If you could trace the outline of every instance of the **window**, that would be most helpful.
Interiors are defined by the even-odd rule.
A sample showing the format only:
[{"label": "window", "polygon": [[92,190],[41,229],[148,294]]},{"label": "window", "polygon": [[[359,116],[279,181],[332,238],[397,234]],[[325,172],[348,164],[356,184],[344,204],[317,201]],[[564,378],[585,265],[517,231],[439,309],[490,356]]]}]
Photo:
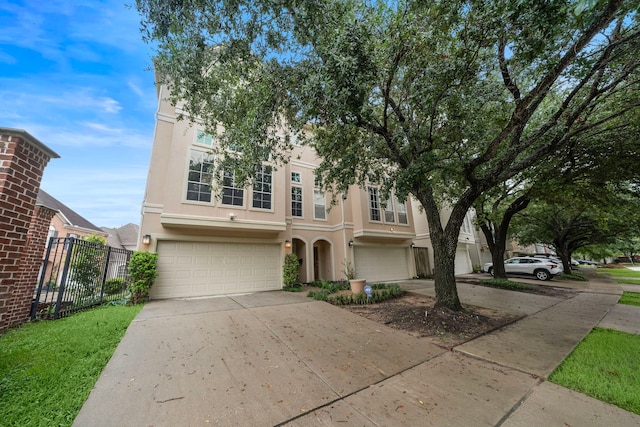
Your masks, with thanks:
[{"label": "window", "polygon": [[187,191],[186,198],[187,200],[203,202],[211,202],[211,187],[213,168],[213,159],[209,154],[199,151],[192,150],[190,154],[189,168],[187,182]]},{"label": "window", "polygon": [[370,220],[373,221],[381,221],[380,205],[380,201],[378,191],[378,189],[374,187],[368,187],[369,200]]},{"label": "window", "polygon": [[395,223],[395,217],[394,204],[392,200],[390,200],[386,202],[384,212],[384,221],[387,223]]},{"label": "window", "polygon": [[324,220],[326,219],[326,200],[325,193],[319,189],[315,188],[314,191],[314,218]]},{"label": "window", "polygon": [[244,189],[237,186],[235,177],[236,177],[235,171],[231,171],[225,170],[223,174],[222,191],[222,204],[236,206],[244,206]]},{"label": "window", "polygon": [[463,233],[472,234],[472,228],[471,221],[468,214],[466,214],[461,227],[461,230]]},{"label": "window", "polygon": [[213,144],[213,135],[210,134],[199,129],[196,133],[196,143],[201,145],[212,146]]},{"label": "window", "polygon": [[297,217],[303,217],[302,202],[302,188],[293,186],[291,189],[291,202],[292,216]]},{"label": "window", "polygon": [[272,170],[271,166],[265,166],[264,164],[256,174],[253,184],[253,207],[261,209],[271,209],[272,205]]},{"label": "window", "polygon": [[401,224],[408,224],[408,219],[407,212],[406,203],[399,200],[396,201],[396,206],[398,218],[398,223]]},{"label": "window", "polygon": [[299,172],[291,172],[291,182],[294,183],[301,183],[301,176]]}]

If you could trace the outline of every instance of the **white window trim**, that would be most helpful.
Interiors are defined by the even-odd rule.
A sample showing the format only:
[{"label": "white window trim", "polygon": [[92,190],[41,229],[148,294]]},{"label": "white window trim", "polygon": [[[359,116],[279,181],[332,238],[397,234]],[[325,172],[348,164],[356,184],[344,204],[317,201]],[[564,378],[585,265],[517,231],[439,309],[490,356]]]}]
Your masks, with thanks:
[{"label": "white window trim", "polygon": [[[271,168],[271,189],[270,193],[271,199],[271,208],[266,208],[256,207],[253,205],[254,201],[254,195],[253,180],[249,190],[251,193],[251,201],[249,209],[262,212],[273,212],[275,203],[274,190],[274,180],[273,167],[270,165],[262,165],[263,169],[266,167]],[[255,176],[254,179],[255,181]]]},{"label": "white window trim", "polygon": [[[224,175],[220,187],[220,205],[222,206],[236,208],[238,209],[246,207],[247,188],[243,187],[235,187],[235,172],[233,172],[233,187],[228,187],[224,185]],[[230,188],[242,191],[242,205],[228,204],[223,202],[224,198],[224,194],[223,193],[225,188]],[[222,171],[223,175],[226,171]]]},{"label": "white window trim", "polygon": [[210,201],[191,200],[187,199],[191,156],[193,152],[201,153],[203,157],[209,155],[212,164],[215,160],[211,153],[201,149],[190,148],[188,151],[185,173],[182,185],[183,190],[182,203],[185,204],[193,204],[200,205],[211,206],[215,205],[215,190],[213,187],[213,182],[209,183],[210,187]]},{"label": "white window trim", "polygon": [[[313,210],[314,220],[323,221],[328,221],[326,209],[326,193],[318,188],[314,188],[313,197],[313,204],[314,208]],[[316,207],[320,205],[316,205],[316,194],[318,193],[322,195],[323,203],[322,208],[323,206],[323,214],[325,216],[321,218],[316,216]]]},{"label": "white window trim", "polygon": [[[290,196],[290,200],[291,216],[294,218],[304,218],[305,209],[304,208],[304,189],[302,186],[298,185],[292,185],[291,187]],[[296,188],[300,190],[300,207],[301,215],[299,216],[293,214],[293,189]]]},{"label": "white window trim", "polygon": [[[367,186],[367,202],[369,217],[369,221],[376,223],[382,223],[383,216],[383,212],[381,208],[381,204],[379,188],[375,186]],[[374,190],[375,194],[379,219],[373,219],[372,214],[373,210],[372,201],[372,196],[371,191]]]}]

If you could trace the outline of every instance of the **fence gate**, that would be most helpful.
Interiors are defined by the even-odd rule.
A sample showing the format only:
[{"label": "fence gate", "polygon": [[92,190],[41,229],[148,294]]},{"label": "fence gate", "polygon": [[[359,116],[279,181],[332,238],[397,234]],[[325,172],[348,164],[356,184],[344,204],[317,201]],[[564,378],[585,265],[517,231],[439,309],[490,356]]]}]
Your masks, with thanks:
[{"label": "fence gate", "polygon": [[64,238],[50,238],[35,293],[31,311],[31,319],[57,319],[87,308],[124,297],[129,283],[128,266],[132,251],[111,247],[71,237]]},{"label": "fence gate", "polygon": [[416,275],[421,278],[432,277],[432,272],[429,266],[428,248],[422,247],[414,247],[414,256],[416,267]]}]

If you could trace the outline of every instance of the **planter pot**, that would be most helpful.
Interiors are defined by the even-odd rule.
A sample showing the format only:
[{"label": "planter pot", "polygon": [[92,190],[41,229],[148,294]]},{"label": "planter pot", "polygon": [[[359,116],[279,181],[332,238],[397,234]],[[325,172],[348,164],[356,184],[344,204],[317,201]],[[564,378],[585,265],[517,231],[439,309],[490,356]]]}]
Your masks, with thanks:
[{"label": "planter pot", "polygon": [[364,292],[364,288],[366,284],[366,279],[351,279],[353,280],[349,280],[352,293],[360,293]]}]

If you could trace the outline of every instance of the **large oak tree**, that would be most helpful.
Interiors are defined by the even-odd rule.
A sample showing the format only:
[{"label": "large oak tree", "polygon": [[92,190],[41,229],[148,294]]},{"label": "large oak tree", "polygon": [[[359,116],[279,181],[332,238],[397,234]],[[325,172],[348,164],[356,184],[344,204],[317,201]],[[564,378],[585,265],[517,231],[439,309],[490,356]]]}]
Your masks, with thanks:
[{"label": "large oak tree", "polygon": [[[398,194],[411,194],[424,206],[434,250],[436,304],[460,309],[454,275],[454,261],[459,231],[466,212],[480,195],[545,159],[581,133],[608,126],[610,120],[637,114],[639,31],[632,3],[620,0],[510,1],[468,1],[230,0],[136,0],[145,37],[157,47],[156,71],[171,88],[171,98],[191,120],[196,119],[212,132],[222,128],[221,146],[231,143],[242,148],[243,157],[235,159],[235,165],[245,177],[251,175],[255,165],[269,151],[275,160],[285,161],[290,138],[282,138],[276,131],[285,124],[298,139],[313,146],[323,161],[318,172],[335,192],[347,191],[348,185],[374,179],[395,187]],[[616,94],[622,100],[607,118],[596,114],[601,103]],[[440,219],[443,206],[452,209],[447,220]]]}]

